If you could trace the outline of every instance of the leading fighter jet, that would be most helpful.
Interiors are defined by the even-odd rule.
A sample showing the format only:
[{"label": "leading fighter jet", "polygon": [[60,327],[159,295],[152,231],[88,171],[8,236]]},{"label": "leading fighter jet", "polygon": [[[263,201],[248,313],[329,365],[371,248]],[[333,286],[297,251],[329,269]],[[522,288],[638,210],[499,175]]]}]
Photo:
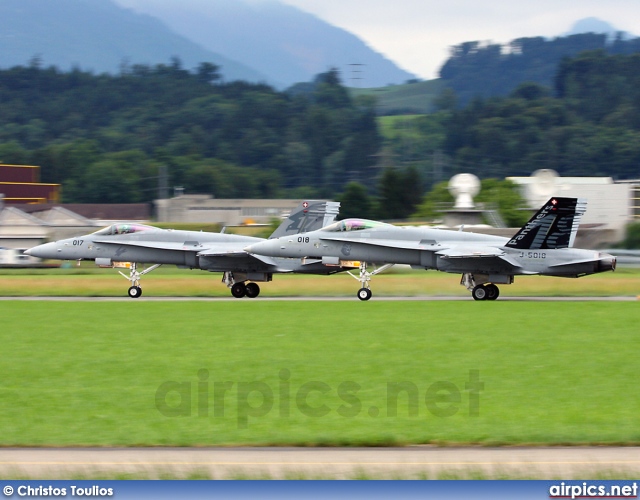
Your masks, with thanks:
[{"label": "leading fighter jet", "polygon": [[[475,300],[496,300],[499,295],[498,284],[512,284],[516,275],[539,275],[574,277],[615,270],[617,260],[614,256],[596,251],[572,248],[575,240],[580,219],[586,209],[586,199],[553,197],[511,238],[431,228],[399,227],[380,222],[360,219],[349,219],[337,222],[319,230],[296,236],[287,236],[250,245],[245,250],[253,254],[273,257],[306,258],[329,265],[341,266],[345,259],[359,262],[360,275],[356,278],[362,284],[356,296],[361,300],[369,300],[372,295],[369,285],[372,276],[396,264],[408,264],[415,268],[429,269],[462,274],[461,283],[470,291]],[[367,272],[367,263],[385,264],[372,272]]]},{"label": "leading fighter jet", "polygon": [[[94,260],[98,266],[129,269],[129,276],[118,270],[131,284],[128,293],[132,299],[142,296],[141,277],[164,264],[172,264],[182,268],[197,269],[224,273],[222,280],[230,289],[234,297],[257,297],[261,287],[255,282],[270,282],[274,273],[287,273],[330,274],[344,270],[340,267],[323,265],[321,261],[300,261],[251,255],[242,250],[246,246],[267,240],[260,238],[230,234],[162,229],[140,224],[121,223],[115,224],[90,234],[39,245],[24,252],[25,254],[46,259],[73,260]],[[333,222],[339,211],[340,203],[320,200],[303,201],[274,232],[271,238],[300,234],[321,228]],[[154,264],[138,272],[137,264]]]}]

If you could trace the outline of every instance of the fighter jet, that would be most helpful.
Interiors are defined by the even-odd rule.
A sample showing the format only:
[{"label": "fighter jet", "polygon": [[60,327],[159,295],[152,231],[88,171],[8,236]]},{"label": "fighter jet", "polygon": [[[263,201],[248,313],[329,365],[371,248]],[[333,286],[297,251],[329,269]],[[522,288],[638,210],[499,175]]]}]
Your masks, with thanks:
[{"label": "fighter jet", "polygon": [[[596,273],[615,270],[617,257],[596,251],[573,248],[581,216],[586,212],[586,199],[553,197],[511,238],[432,228],[399,227],[380,222],[361,219],[350,219],[339,221],[319,230],[295,236],[287,236],[250,245],[244,249],[254,255],[295,258],[305,258],[331,265],[341,266],[345,261],[359,261],[359,276],[352,275],[362,284],[357,294],[359,300],[369,300],[372,295],[369,284],[372,276],[396,264],[406,264],[416,268],[462,274],[461,284],[469,290],[475,300],[496,300],[499,295],[498,285],[513,284],[515,275],[542,275],[574,278]],[[367,263],[383,265],[372,272],[367,271]]]},{"label": "fighter jet", "polygon": [[[142,296],[141,277],[164,264],[172,264],[182,268],[197,269],[223,273],[222,282],[229,287],[233,296],[255,298],[260,292],[259,282],[271,282],[274,273],[289,273],[330,274],[344,270],[339,266],[326,266],[320,261],[300,261],[251,255],[246,253],[242,248],[266,240],[262,238],[228,234],[164,229],[133,223],[118,223],[90,234],[39,245],[24,252],[25,254],[46,259],[73,260],[94,260],[98,266],[129,269],[129,275],[117,271],[132,283],[127,293],[132,299]],[[271,238],[300,234],[321,228],[333,222],[339,211],[340,203],[320,200],[303,201],[272,234]],[[139,272],[138,264],[154,264]]]}]

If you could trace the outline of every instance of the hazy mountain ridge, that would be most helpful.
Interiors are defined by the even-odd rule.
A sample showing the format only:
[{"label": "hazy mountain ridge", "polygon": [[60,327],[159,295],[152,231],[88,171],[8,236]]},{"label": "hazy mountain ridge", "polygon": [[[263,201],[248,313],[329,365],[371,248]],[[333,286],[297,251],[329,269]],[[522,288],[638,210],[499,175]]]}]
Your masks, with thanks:
[{"label": "hazy mountain ridge", "polygon": [[[313,15],[291,6],[275,1],[248,3],[242,0],[184,0],[179,3],[160,3],[153,0],[116,0],[121,4],[158,17],[175,31],[207,48],[250,66],[269,76],[270,81],[279,81],[288,86],[294,83],[309,81],[316,75],[332,67],[340,69],[344,82],[359,86],[374,87],[402,83],[416,76],[399,68],[391,61],[369,47],[360,39],[347,31],[332,25]],[[359,64],[358,72],[353,72],[353,64]],[[354,75],[362,80],[353,80]]]},{"label": "hazy mountain ridge", "polygon": [[[238,0],[209,1],[186,0],[165,6],[158,2],[141,0],[46,0],[3,0],[0,4],[0,68],[26,64],[37,56],[45,66],[54,65],[65,71],[75,67],[96,72],[118,72],[123,64],[168,64],[172,57],[178,57],[187,69],[195,68],[200,62],[211,62],[221,66],[222,77],[227,81],[239,79],[254,82],[264,82],[283,88],[298,82],[309,81],[316,75],[332,67],[340,69],[346,82],[353,76],[361,76],[363,80],[351,80],[355,85],[380,86],[392,83],[400,83],[415,77],[368,47],[355,35],[327,23],[313,15],[275,1],[250,5]],[[362,64],[360,72],[351,74],[352,63]]]},{"label": "hazy mountain ridge", "polygon": [[562,36],[566,36],[587,33],[602,33],[607,34],[609,38],[614,38],[618,33],[622,33],[624,39],[635,38],[636,36],[626,32],[622,32],[606,21],[593,17],[589,17],[587,18],[581,19],[574,23],[569,31]]},{"label": "hazy mountain ridge", "polygon": [[3,0],[0,4],[0,17],[3,21],[0,31],[0,67],[6,68],[26,64],[35,57],[40,58],[45,66],[54,65],[65,71],[75,66],[97,72],[117,72],[123,63],[140,64],[168,63],[174,55],[181,59],[185,67],[190,69],[205,61],[220,65],[225,79],[266,80],[265,76],[252,69],[199,46],[195,43],[173,32],[161,22],[153,17],[122,8],[110,0]]}]

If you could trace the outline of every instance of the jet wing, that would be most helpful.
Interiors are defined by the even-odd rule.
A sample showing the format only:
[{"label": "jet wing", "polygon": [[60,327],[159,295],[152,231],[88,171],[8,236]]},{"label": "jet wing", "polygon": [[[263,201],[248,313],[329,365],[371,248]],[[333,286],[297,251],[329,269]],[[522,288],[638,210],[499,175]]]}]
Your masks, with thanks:
[{"label": "jet wing", "polygon": [[238,248],[246,244],[245,242],[217,243],[212,247],[206,248],[205,245],[210,245],[210,243],[202,244],[196,241],[174,242],[144,241],[126,241],[126,242],[102,239],[96,239],[93,243],[114,245],[121,246],[131,246],[154,249],[180,251],[190,251],[197,252],[199,257],[225,258],[240,259],[247,259],[251,261],[277,267],[277,263],[270,257],[249,254],[240,248]]},{"label": "jet wing", "polygon": [[362,238],[351,238],[336,236],[322,236],[320,240],[342,241],[348,243],[355,243],[371,245],[390,248],[416,250],[425,250],[434,251],[443,248],[442,245],[433,242],[433,240],[423,241],[410,241],[390,239]]},{"label": "jet wing", "polygon": [[448,259],[489,258],[497,258],[505,262],[514,267],[521,267],[519,263],[498,247],[482,246],[449,246],[429,240],[416,241],[387,239],[363,238],[351,238],[329,235],[321,238],[323,240],[340,241],[385,247],[389,248],[415,250],[418,251],[431,251],[443,258]]}]

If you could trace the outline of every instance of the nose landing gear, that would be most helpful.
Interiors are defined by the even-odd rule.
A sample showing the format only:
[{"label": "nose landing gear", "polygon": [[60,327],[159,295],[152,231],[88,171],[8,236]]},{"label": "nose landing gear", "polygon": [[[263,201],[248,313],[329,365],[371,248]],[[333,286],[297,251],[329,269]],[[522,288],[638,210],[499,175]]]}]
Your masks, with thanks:
[{"label": "nose landing gear", "polygon": [[140,272],[137,271],[137,263],[129,263],[130,272],[128,277],[124,272],[118,271],[121,275],[131,282],[131,286],[128,290],[128,294],[130,298],[138,298],[142,296],[142,290],[140,282],[140,278],[144,275],[156,269],[162,265],[160,264],[156,264]]},{"label": "nose landing gear", "polygon": [[368,301],[372,296],[372,292],[370,289],[370,282],[372,277],[392,267],[395,264],[388,264],[376,269],[372,272],[367,271],[367,262],[361,262],[359,268],[359,276],[356,276],[349,271],[347,273],[360,282],[361,286],[357,293],[357,297],[362,301]]}]

